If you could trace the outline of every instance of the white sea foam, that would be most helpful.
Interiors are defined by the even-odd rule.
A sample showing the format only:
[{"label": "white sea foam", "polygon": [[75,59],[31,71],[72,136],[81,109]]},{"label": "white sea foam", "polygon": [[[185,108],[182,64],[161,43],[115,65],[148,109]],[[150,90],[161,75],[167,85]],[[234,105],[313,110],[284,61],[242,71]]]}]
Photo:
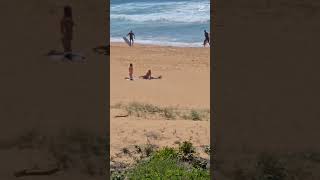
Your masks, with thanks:
[{"label": "white sea foam", "polygon": [[123,42],[122,36],[125,36],[131,29],[136,34],[137,38],[135,42],[142,44],[148,44],[168,46],[191,47],[201,47],[204,39],[203,34],[203,30],[207,30],[210,31],[210,0],[111,0],[111,10],[110,14],[111,24],[111,42]]},{"label": "white sea foam", "polygon": [[[181,47],[201,47],[203,46],[202,42],[194,42],[190,43],[182,42],[175,42],[165,41],[149,40],[145,39],[141,39],[139,40],[135,40],[134,42],[139,44],[152,45],[168,46]],[[110,40],[112,42],[123,42],[124,44],[124,40],[121,38],[111,37]]]},{"label": "white sea foam", "polygon": [[201,1],[197,0],[195,1],[186,1],[174,2],[176,1],[168,2],[141,2],[127,3],[116,5],[111,5],[111,16],[110,16],[112,20],[123,20],[139,22],[146,22],[150,21],[163,22],[170,22],[193,23],[198,23],[196,22],[202,23],[210,21],[210,1]]}]

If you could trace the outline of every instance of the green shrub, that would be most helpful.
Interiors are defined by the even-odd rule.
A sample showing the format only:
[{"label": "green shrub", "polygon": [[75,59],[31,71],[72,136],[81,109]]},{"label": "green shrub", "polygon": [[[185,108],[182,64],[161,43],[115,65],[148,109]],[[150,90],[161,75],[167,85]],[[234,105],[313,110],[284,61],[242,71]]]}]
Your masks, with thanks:
[{"label": "green shrub", "polygon": [[133,180],[144,180],[148,179],[152,180],[161,179],[171,179],[169,180],[182,179],[188,180],[194,179],[205,180],[210,179],[209,171],[190,167],[185,166],[179,161],[178,156],[178,152],[172,148],[164,148],[153,155],[150,159],[139,164],[133,169],[128,173],[128,179]]},{"label": "green shrub", "polygon": [[179,147],[179,152],[183,154],[184,155],[192,154],[195,153],[195,149],[192,144],[192,143],[188,141],[184,141]]},{"label": "green shrub", "polygon": [[200,113],[195,110],[191,110],[191,114],[190,112],[191,118],[192,120],[197,121],[201,120],[201,116]]},{"label": "green shrub", "polygon": [[283,163],[277,159],[275,157],[268,154],[262,154],[258,159],[256,166],[256,174],[257,172],[255,179],[258,180],[284,180],[287,176],[287,171]]},{"label": "green shrub", "polygon": [[164,148],[156,153],[154,156],[154,158],[162,159],[166,159],[171,158],[176,159],[178,155],[178,154],[175,149],[167,147]]},{"label": "green shrub", "polygon": [[150,155],[154,152],[154,148],[156,148],[151,144],[148,143],[144,149],[145,154],[147,157],[152,156]]},{"label": "green shrub", "polygon": [[209,145],[205,145],[207,146],[204,146],[204,152],[209,155],[210,155],[211,151],[211,149]]}]

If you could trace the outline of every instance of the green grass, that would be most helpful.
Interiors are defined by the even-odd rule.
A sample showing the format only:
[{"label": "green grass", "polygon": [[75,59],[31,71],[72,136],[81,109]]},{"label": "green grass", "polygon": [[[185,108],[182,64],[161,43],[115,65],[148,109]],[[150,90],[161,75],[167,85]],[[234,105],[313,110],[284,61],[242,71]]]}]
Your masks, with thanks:
[{"label": "green grass", "polygon": [[205,120],[209,120],[210,116],[210,111],[206,110],[199,110],[191,109],[191,110],[184,114],[182,115],[183,119],[189,120],[200,121]]},{"label": "green grass", "polygon": [[133,102],[133,103],[128,104],[125,108],[129,115],[134,115],[138,117],[145,117],[149,114],[156,115],[154,114],[159,114],[159,115],[168,119],[175,119],[175,113],[173,109],[174,108],[163,108],[149,104],[145,104]]},{"label": "green grass", "polygon": [[200,113],[195,110],[191,110],[191,119],[194,120],[201,120],[201,116]]},{"label": "green grass", "polygon": [[204,145],[206,146],[202,146],[205,153],[209,155],[211,154],[211,149],[209,145]]},{"label": "green grass", "polygon": [[153,145],[149,144],[148,143],[144,149],[145,154],[148,158],[151,154],[152,156],[153,151],[154,153],[155,147]]},{"label": "green grass", "polygon": [[126,105],[121,104],[119,103],[112,106],[110,107],[112,108],[121,109],[125,109],[129,115],[140,117],[147,117],[151,115],[158,115],[165,118],[165,119],[172,120],[179,118],[181,119],[198,121],[205,120],[209,120],[210,118],[210,112],[209,110],[193,109],[190,110],[186,109],[180,109],[172,107],[162,107],[150,104],[141,103],[135,102],[133,102]]},{"label": "green grass", "polygon": [[278,180],[301,179],[301,177],[299,177],[289,176],[289,172],[287,168],[287,166],[281,158],[267,153],[263,153],[258,155],[253,167],[249,168],[243,169],[239,167],[234,171],[234,175],[233,175],[236,180],[248,180],[246,179],[255,180]]},{"label": "green grass", "polygon": [[186,161],[183,157],[192,157],[195,152],[194,148],[190,142],[185,141],[181,144],[179,148],[177,149],[166,147],[157,151],[152,152],[150,157],[140,161],[137,165],[126,172],[112,174],[112,180],[122,180],[126,179],[135,180],[155,180],[159,179],[182,180],[210,180],[210,175],[209,170],[196,166],[191,162]]},{"label": "green grass", "polygon": [[198,180],[205,179],[210,179],[209,171],[192,167],[185,166],[179,159],[178,152],[171,148],[165,148],[153,154],[152,158],[147,161],[141,163],[135,168],[128,173],[128,178],[133,180],[154,179],[187,179],[200,179]]},{"label": "green grass", "polygon": [[255,179],[258,180],[282,180],[286,179],[287,175],[287,170],[283,162],[280,161],[280,160],[273,156],[272,155],[263,153],[258,158],[256,166],[256,174],[257,172]]},{"label": "green grass", "polygon": [[179,152],[183,154],[184,155],[192,154],[195,153],[195,149],[192,144],[191,142],[186,141],[182,143],[179,147]]}]

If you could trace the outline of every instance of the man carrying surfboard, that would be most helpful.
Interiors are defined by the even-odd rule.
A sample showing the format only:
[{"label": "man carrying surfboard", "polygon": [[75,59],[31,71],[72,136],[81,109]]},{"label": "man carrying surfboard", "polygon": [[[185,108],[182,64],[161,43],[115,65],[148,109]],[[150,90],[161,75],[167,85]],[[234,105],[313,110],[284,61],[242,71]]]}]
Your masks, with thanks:
[{"label": "man carrying surfboard", "polygon": [[126,35],[129,36],[130,44],[131,47],[134,43],[135,35],[132,30]]},{"label": "man carrying surfboard", "polygon": [[206,30],[204,30],[204,34],[205,38],[203,45],[205,47],[207,43],[210,45],[210,41],[209,34]]}]

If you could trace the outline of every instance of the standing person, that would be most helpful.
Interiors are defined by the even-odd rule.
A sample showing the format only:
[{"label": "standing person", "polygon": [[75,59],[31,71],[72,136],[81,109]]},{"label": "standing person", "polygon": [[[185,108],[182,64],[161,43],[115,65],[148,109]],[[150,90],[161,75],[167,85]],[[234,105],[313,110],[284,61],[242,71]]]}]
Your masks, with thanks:
[{"label": "standing person", "polygon": [[60,26],[61,24],[62,42],[64,50],[65,53],[72,52],[72,49],[71,42],[73,38],[73,28],[74,24],[72,16],[72,8],[69,6],[65,6],[64,9],[64,15],[61,21]]},{"label": "standing person", "polygon": [[130,80],[133,80],[133,66],[131,63],[129,66],[129,76]]},{"label": "standing person", "polygon": [[132,30],[126,35],[129,36],[130,44],[130,46],[132,46],[134,42],[135,36],[135,35]]},{"label": "standing person", "polygon": [[205,48],[206,44],[208,44],[210,45],[210,42],[209,33],[205,30],[204,29],[204,33],[205,39],[203,45]]}]

